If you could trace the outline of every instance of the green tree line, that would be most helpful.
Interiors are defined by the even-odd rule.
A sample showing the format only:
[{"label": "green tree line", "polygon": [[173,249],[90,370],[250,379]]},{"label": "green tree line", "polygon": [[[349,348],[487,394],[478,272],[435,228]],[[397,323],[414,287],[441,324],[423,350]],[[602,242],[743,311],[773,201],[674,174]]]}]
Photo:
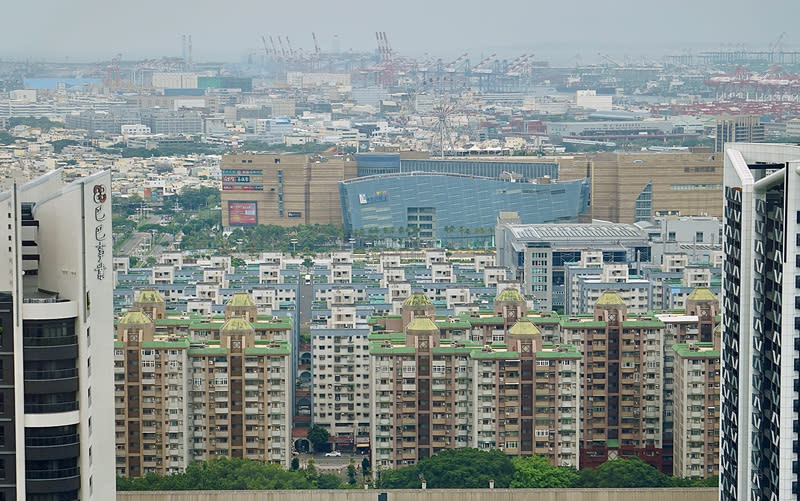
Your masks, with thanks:
[{"label": "green tree line", "polygon": [[[665,487],[717,487],[717,476],[706,479],[683,479],[666,475],[636,457],[615,459],[606,462],[594,469],[576,470],[572,468],[552,466],[547,459],[539,456],[510,458],[498,450],[484,450],[463,448],[443,451],[431,457],[420,460],[417,464],[393,470],[377,470],[376,487],[386,489],[419,489],[424,481],[428,488],[488,488],[491,480],[496,488],[642,488]],[[357,483],[353,461],[347,468],[347,483],[334,474],[318,474],[312,459],[304,470],[299,469],[299,461],[292,461],[292,468],[288,471],[277,465],[241,458],[216,458],[207,462],[190,464],[184,473],[163,476],[151,474],[135,479],[117,476],[117,490],[249,490],[353,488]],[[367,462],[361,468],[369,467]]]},{"label": "green tree line", "polygon": [[280,466],[242,458],[214,458],[207,462],[198,462],[190,464],[183,473],[161,476],[152,473],[140,478],[131,479],[117,476],[117,491],[188,490],[282,490],[305,489],[336,489],[343,485],[343,481],[333,474],[318,474],[312,463],[306,470],[285,470]]}]

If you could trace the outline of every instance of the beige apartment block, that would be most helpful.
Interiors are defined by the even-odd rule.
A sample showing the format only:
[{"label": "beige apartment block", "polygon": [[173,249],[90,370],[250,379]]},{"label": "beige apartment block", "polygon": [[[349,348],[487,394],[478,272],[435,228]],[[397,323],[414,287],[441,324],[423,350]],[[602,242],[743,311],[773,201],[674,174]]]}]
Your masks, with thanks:
[{"label": "beige apartment block", "polygon": [[674,462],[673,471],[676,476],[687,478],[705,478],[719,473],[719,458],[720,382],[720,339],[716,335],[713,342],[694,342],[674,344],[672,348],[675,354],[674,415]]},{"label": "beige apartment block", "polygon": [[368,329],[357,329],[352,326],[341,328],[311,329],[311,361],[313,365],[313,384],[311,388],[313,395],[313,422],[327,429],[336,448],[350,450],[357,448],[367,449],[369,442],[369,425],[370,407],[369,392],[370,380],[369,376]]},{"label": "beige apartment block", "polygon": [[662,425],[663,416],[662,367],[664,352],[663,322],[653,317],[638,317],[628,318],[626,305],[616,292],[606,292],[597,302],[592,316],[566,318],[561,321],[562,341],[577,346],[583,354],[582,406],[581,466],[594,467],[608,460],[623,455],[636,455],[661,470],[667,469],[663,462]]},{"label": "beige apartment block", "polygon": [[244,292],[234,294],[227,304],[225,318],[200,321],[190,318],[167,318],[163,300],[155,291],[145,290],[138,297],[132,309],[118,321],[114,353],[115,371],[116,443],[117,447],[116,474],[137,477],[150,473],[165,474],[180,472],[192,461],[202,461],[220,456],[249,458],[288,466],[291,455],[291,410],[288,404],[292,384],[288,336],[291,326],[286,320],[258,318],[256,303]]},{"label": "beige apartment block", "polygon": [[[372,457],[374,466],[393,468],[415,463],[442,450],[462,447],[499,448],[512,455],[543,454],[555,464],[578,466],[580,353],[573,346],[544,344],[539,329],[525,317],[525,302],[514,289],[501,293],[496,304],[497,313],[474,332],[470,323],[478,318],[452,318],[436,321],[432,302],[424,294],[413,294],[405,301],[400,317],[374,319],[375,323],[369,338]],[[483,342],[488,331],[504,338],[494,341]]]}]

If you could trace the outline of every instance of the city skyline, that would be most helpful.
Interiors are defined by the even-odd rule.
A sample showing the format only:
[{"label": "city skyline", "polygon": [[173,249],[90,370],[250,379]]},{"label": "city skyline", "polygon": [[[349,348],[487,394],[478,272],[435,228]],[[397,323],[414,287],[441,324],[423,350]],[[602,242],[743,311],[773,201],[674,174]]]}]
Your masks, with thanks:
[{"label": "city skyline", "polygon": [[[115,11],[95,0],[82,0],[76,5],[45,0],[36,4],[17,2],[4,7],[8,19],[14,19],[0,36],[0,58],[38,58],[88,60],[109,58],[117,52],[130,59],[181,55],[182,35],[192,34],[194,60],[239,60],[248,53],[263,51],[261,35],[288,36],[294,49],[315,50],[311,32],[316,33],[320,50],[375,51],[375,31],[387,32],[392,49],[399,54],[417,57],[432,51],[431,56],[448,57],[467,52],[476,55],[495,52],[501,57],[528,50],[544,58],[556,59],[556,64],[599,59],[599,52],[634,59],[663,52],[727,48],[770,49],[783,31],[782,46],[788,50],[797,45],[791,34],[791,20],[800,15],[800,6],[782,0],[742,6],[724,11],[720,2],[693,3],[683,0],[671,2],[669,12],[644,12],[640,4],[627,0],[611,9],[593,9],[585,2],[565,8],[558,5],[537,5],[508,0],[492,6],[497,18],[488,20],[480,13],[488,7],[475,1],[463,2],[457,7],[412,1],[396,9],[379,10],[367,3],[355,0],[313,6],[297,16],[294,6],[248,4],[243,10],[200,9],[184,0],[164,4],[146,0],[130,11]],[[769,26],[770,30],[752,30],[751,26]],[[773,16],[777,9],[783,15]],[[474,25],[479,18],[483,25]]]}]

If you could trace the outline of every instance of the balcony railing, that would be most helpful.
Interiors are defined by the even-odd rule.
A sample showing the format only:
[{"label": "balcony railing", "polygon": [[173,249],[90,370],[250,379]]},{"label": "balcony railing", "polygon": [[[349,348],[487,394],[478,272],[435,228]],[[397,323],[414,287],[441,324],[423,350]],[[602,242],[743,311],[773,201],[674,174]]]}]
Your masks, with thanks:
[{"label": "balcony railing", "polygon": [[25,445],[28,447],[46,447],[62,445],[70,445],[79,443],[79,438],[77,433],[75,434],[71,434],[47,437],[29,437],[25,439]]},{"label": "balcony railing", "polygon": [[79,476],[79,467],[71,467],[71,468],[40,470],[34,470],[26,469],[25,474],[26,479],[33,480],[60,479]]},{"label": "balcony railing", "polygon": [[24,412],[27,413],[37,414],[42,413],[51,413],[66,412],[78,410],[80,404],[76,401],[69,402],[45,403],[32,403],[26,402],[24,406]]},{"label": "balcony railing", "polygon": [[48,337],[23,337],[23,346],[64,346],[77,344],[77,336],[73,335],[68,336]]},{"label": "balcony railing", "polygon": [[24,371],[24,380],[49,380],[73,378],[78,376],[78,368],[68,368],[66,369],[40,370],[28,370]]}]

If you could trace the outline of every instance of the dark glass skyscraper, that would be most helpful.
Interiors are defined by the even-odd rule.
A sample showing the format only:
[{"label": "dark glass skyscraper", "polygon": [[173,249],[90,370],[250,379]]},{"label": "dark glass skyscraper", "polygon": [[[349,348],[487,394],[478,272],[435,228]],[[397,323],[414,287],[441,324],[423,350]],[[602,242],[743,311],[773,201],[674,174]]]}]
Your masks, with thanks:
[{"label": "dark glass skyscraper", "polygon": [[800,495],[798,480],[800,449],[799,433],[800,388],[800,271],[800,146],[769,144],[732,143],[726,145],[724,163],[724,236],[725,258],[723,276],[722,340],[720,496],[722,500],[796,500]]}]

